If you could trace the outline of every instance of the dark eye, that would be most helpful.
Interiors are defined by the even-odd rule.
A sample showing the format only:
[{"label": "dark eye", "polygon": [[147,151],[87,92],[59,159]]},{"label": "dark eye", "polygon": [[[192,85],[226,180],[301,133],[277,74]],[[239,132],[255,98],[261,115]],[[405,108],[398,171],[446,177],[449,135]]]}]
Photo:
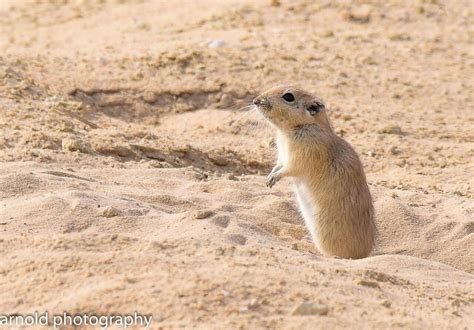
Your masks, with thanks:
[{"label": "dark eye", "polygon": [[285,101],[290,102],[296,101],[295,100],[295,98],[293,94],[291,93],[285,93],[282,97]]}]

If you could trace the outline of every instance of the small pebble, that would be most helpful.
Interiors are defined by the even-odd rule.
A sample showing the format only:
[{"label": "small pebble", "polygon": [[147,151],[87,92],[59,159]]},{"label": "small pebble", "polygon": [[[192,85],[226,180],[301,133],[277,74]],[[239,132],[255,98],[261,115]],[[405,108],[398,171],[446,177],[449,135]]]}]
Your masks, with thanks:
[{"label": "small pebble", "polygon": [[229,234],[231,235],[227,235],[228,240],[232,243],[238,245],[245,245],[247,241],[247,238],[244,236],[240,234]]},{"label": "small pebble", "polygon": [[226,290],[222,290],[222,294],[225,298],[226,297],[230,296],[231,293],[230,292]]},{"label": "small pebble", "polygon": [[385,300],[381,303],[382,305],[383,306],[387,308],[390,308],[391,306],[391,302],[387,300]]},{"label": "small pebble", "polygon": [[327,38],[332,37],[334,36],[334,32],[331,30],[326,30],[322,32],[321,36]]},{"label": "small pebble", "polygon": [[270,0],[270,5],[274,7],[279,7],[281,4],[279,0]]},{"label": "small pebble", "polygon": [[243,307],[239,308],[239,313],[247,313],[249,311],[248,307],[244,306],[246,307]]},{"label": "small pebble", "polygon": [[120,215],[120,211],[117,209],[113,207],[108,206],[99,214],[102,216],[108,218],[114,217]]},{"label": "small pebble", "polygon": [[219,48],[220,48],[226,45],[225,41],[221,40],[213,40],[209,42],[208,42],[207,46],[209,47],[207,48],[214,48],[212,49]]},{"label": "small pebble", "polygon": [[379,133],[390,134],[403,135],[403,133],[401,127],[396,125],[390,125],[392,126],[388,126],[380,130],[379,129]]},{"label": "small pebble", "polygon": [[194,213],[194,218],[197,219],[204,219],[208,218],[214,214],[215,213],[209,210],[199,210]]},{"label": "small pebble", "polygon": [[225,158],[218,155],[215,155],[210,158],[211,162],[218,166],[225,166],[229,164],[229,160]]},{"label": "small pebble", "polygon": [[73,152],[78,151],[84,153],[90,153],[91,150],[89,145],[86,143],[78,139],[74,138],[64,138],[62,141],[62,149],[65,151]]},{"label": "small pebble", "polygon": [[347,19],[356,22],[363,23],[367,23],[371,20],[372,12],[372,8],[370,5],[364,4],[359,7],[355,8],[351,11],[342,15]]},{"label": "small pebble", "polygon": [[256,309],[259,305],[258,300],[254,298],[253,298],[248,302],[247,307],[250,310]]},{"label": "small pebble", "polygon": [[359,280],[357,283],[357,284],[368,287],[373,288],[380,288],[380,286],[378,282],[366,280]]},{"label": "small pebble", "polygon": [[308,302],[304,302],[294,308],[291,314],[292,315],[327,315],[329,311],[329,307],[327,305],[323,304],[319,304]]},{"label": "small pebble", "polygon": [[392,146],[389,150],[392,155],[398,155],[402,152],[396,147],[398,146]]},{"label": "small pebble", "polygon": [[157,101],[157,96],[154,92],[150,91],[146,91],[143,96],[143,100],[147,103],[152,104]]}]

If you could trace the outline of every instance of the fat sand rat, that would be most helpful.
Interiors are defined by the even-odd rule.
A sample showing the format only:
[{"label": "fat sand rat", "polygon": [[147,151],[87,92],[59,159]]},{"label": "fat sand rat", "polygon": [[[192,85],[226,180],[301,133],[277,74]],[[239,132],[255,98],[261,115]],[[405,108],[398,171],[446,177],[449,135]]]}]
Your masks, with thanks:
[{"label": "fat sand rat", "polygon": [[350,144],[334,133],[327,115],[325,105],[321,99],[301,89],[292,87],[275,87],[256,97],[253,102],[261,114],[275,127],[278,156],[277,163],[267,178],[266,184],[270,188],[283,177],[293,177],[298,204],[306,225],[317,248],[325,255],[353,259],[368,257],[373,247],[376,230],[374,219],[374,208],[361,161]]}]

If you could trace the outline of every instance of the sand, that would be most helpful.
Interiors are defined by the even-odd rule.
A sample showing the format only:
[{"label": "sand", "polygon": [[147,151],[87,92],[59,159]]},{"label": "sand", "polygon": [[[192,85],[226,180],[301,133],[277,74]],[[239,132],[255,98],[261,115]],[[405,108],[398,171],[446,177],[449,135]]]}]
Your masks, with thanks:
[{"label": "sand", "polygon": [[[136,312],[153,315],[152,328],[286,328],[290,329],[367,328],[472,328],[474,316],[474,111],[474,44],[473,10],[471,1],[244,1],[37,1],[24,1],[1,1],[0,12],[0,304],[0,314],[24,314],[36,311],[107,314]],[[253,97],[270,86],[294,82],[319,95],[327,103],[334,128],[360,153],[374,200],[379,236],[372,256],[358,261],[322,257],[313,246],[296,207],[289,178],[268,189],[264,179],[275,159],[272,130],[255,112],[245,112]],[[309,315],[301,315],[303,302],[310,304]]]}]

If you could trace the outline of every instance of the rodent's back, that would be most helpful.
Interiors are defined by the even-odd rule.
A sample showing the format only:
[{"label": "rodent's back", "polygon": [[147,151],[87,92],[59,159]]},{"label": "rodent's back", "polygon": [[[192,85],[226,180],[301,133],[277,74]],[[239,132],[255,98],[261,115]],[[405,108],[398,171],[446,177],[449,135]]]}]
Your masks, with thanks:
[{"label": "rodent's back", "polygon": [[[347,258],[362,258],[368,256],[372,249],[375,239],[374,211],[371,197],[361,162],[355,150],[344,140],[334,134],[329,144],[325,146],[326,151],[313,150],[318,155],[327,159],[321,159],[313,172],[309,170],[304,183],[318,209],[315,209],[316,217],[315,229],[317,233],[318,245],[327,254]],[[314,143],[314,149],[320,149],[319,143]],[[300,159],[303,164],[308,160]],[[308,155],[307,152],[300,155]]]}]

